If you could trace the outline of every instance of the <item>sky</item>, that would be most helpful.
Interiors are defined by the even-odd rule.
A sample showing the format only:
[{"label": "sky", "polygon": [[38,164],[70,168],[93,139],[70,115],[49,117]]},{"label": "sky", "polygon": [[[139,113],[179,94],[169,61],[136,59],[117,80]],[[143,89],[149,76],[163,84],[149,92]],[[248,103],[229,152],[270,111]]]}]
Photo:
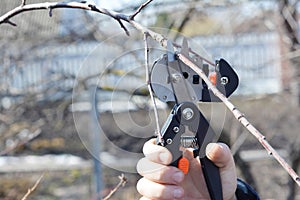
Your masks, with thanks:
[{"label": "sky", "polygon": [[[131,4],[134,2],[131,0],[93,0],[91,1],[98,5],[105,8],[110,9],[117,10],[125,7],[129,4]],[[135,0],[134,3],[135,4],[137,4],[139,2],[145,2],[140,0]]]},{"label": "sky", "polygon": [[[129,4],[133,4],[138,5],[140,1],[140,3],[143,3],[147,0],[134,0],[136,1],[128,0],[89,0],[89,2],[93,2],[98,5],[110,9],[114,9],[114,10],[123,8],[125,5],[125,7],[129,5]],[[267,8],[273,7],[275,3],[274,1],[266,0],[260,0],[262,1],[257,1],[249,3],[248,1],[247,5],[248,3],[248,9],[252,10],[253,9],[257,8],[257,6],[261,6]],[[243,3],[247,2],[247,0],[236,0],[231,2],[236,2]],[[162,0],[155,0],[152,2],[162,2]],[[173,0],[168,0],[171,1]],[[209,2],[208,0],[207,2]]]}]

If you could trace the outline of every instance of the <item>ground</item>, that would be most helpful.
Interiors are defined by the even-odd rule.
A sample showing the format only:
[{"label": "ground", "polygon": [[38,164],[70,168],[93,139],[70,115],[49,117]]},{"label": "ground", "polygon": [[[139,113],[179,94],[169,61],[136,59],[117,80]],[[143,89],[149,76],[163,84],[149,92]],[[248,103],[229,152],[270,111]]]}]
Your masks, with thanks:
[{"label": "ground", "polygon": [[[41,183],[30,199],[43,199],[47,200],[66,199],[93,199],[94,179],[92,164],[92,152],[90,117],[88,112],[77,113],[79,121],[74,119],[73,113],[66,111],[63,120],[62,128],[56,132],[53,124],[48,123],[43,126],[41,135],[29,143],[8,154],[10,156],[18,156],[32,154],[38,155],[53,154],[71,154],[79,157],[91,163],[90,167],[73,169],[49,170],[30,172],[13,172],[0,174],[0,199],[6,200],[15,199],[20,199],[41,175],[45,173]],[[134,166],[137,158],[142,155],[140,154],[143,144],[149,137],[153,136],[154,122],[150,120],[154,113],[142,110],[125,113],[112,113],[108,112],[100,114],[100,122],[102,130],[102,138],[107,138],[109,142],[99,142],[103,151],[116,160],[122,170],[116,170],[114,165],[108,166],[102,164],[102,173],[103,187],[102,196],[106,195],[119,182],[118,175],[124,173],[128,180],[126,186],[118,191],[111,199],[137,199],[139,195],[135,188],[136,181],[140,178],[135,172]],[[284,94],[279,95],[267,95],[254,98],[244,97],[232,98],[234,103],[258,129],[262,131],[273,146],[287,153],[284,158],[289,159],[291,144],[298,138],[300,114],[298,107],[291,104]],[[250,166],[249,172],[254,177],[255,187],[263,199],[287,199],[289,189],[288,182],[290,178],[278,163],[270,156],[259,157],[254,160],[247,159],[247,153],[245,162]],[[229,146],[236,141],[240,134],[234,135],[233,130],[244,131],[239,125],[233,126],[236,122],[227,111],[223,132],[226,136]],[[263,150],[257,139],[249,135],[239,149],[245,152],[249,150]],[[120,155],[119,149],[133,153],[134,157]],[[161,122],[167,117],[167,111],[161,111]],[[239,177],[245,177],[244,169],[238,168]],[[130,160],[131,164],[126,166],[126,159]],[[212,110],[204,108],[203,113]],[[299,192],[295,199],[300,199]],[[112,148],[113,144],[120,148]],[[222,136],[221,140],[227,140]],[[121,159],[125,159],[123,165]]]}]

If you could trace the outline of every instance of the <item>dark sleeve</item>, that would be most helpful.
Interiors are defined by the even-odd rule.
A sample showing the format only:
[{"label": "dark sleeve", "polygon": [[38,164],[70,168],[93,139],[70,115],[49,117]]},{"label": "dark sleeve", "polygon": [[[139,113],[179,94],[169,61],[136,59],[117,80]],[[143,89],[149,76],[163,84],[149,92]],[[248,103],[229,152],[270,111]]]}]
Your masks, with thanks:
[{"label": "dark sleeve", "polygon": [[240,179],[238,179],[237,182],[237,188],[235,193],[238,200],[260,200],[260,199],[256,191],[249,185]]}]

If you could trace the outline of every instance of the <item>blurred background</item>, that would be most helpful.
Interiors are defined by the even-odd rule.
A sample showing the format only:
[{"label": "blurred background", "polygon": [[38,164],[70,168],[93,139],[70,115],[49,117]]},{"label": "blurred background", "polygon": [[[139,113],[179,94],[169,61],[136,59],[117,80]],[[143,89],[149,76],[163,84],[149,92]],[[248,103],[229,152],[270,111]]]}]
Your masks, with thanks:
[{"label": "blurred background", "polygon": [[[152,106],[145,83],[143,35],[134,30],[130,30],[130,38],[126,35],[117,22],[106,16],[80,10],[55,9],[51,18],[47,10],[26,12],[11,19],[17,26],[6,24],[0,24],[0,189],[0,200],[21,199],[43,173],[43,179],[29,199],[98,199],[107,195],[119,182],[118,176],[124,173],[128,181],[125,186],[118,190],[111,199],[139,199],[134,185],[139,178],[135,170],[135,164],[141,156],[141,150],[145,141],[154,135],[155,125]],[[240,80],[239,88],[230,99],[264,135],[267,139],[299,174],[300,170],[300,138],[299,134],[300,110],[300,93],[299,0],[188,0],[184,1],[170,0],[155,0],[136,17],[136,21],[176,41],[180,41],[183,35],[188,38],[190,46],[202,55],[207,53],[214,59],[225,58],[238,73]],[[229,145],[237,163],[238,175],[254,187],[259,193],[262,199],[300,199],[299,189],[284,170],[234,118],[228,111],[224,119],[212,119],[222,131],[220,140]],[[95,1],[87,1],[102,7],[128,14],[133,13],[143,1]],[[149,40],[150,50],[149,60],[151,64],[165,52],[155,41]],[[19,0],[1,0],[0,16],[21,4]],[[158,101],[158,112],[160,116],[160,124],[164,123],[171,106]],[[34,3],[47,2],[42,0],[27,0],[27,4]],[[224,106],[216,105],[214,109],[224,111]]]}]

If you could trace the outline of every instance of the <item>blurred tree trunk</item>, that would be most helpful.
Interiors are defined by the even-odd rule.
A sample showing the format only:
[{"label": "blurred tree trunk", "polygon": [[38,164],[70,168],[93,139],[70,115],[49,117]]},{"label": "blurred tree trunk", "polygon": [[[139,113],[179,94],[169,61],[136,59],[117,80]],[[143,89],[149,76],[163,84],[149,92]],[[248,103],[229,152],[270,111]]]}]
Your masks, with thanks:
[{"label": "blurred tree trunk", "polygon": [[[285,38],[289,39],[286,44],[288,49],[292,56],[289,61],[290,66],[292,69],[291,71],[292,73],[290,77],[291,78],[289,88],[291,94],[292,102],[296,102],[296,106],[300,107],[300,56],[299,27],[298,22],[297,4],[299,3],[299,0],[289,1],[291,0],[280,0],[279,5],[280,13],[282,20],[282,27]],[[291,165],[293,169],[297,170],[300,165],[300,152],[299,143],[300,137],[298,136],[290,145],[290,153],[289,151]],[[289,181],[289,187],[290,189],[287,200],[294,200],[296,196],[297,187],[294,181],[291,178]]]},{"label": "blurred tree trunk", "polygon": [[285,39],[288,39],[288,42],[286,42],[287,48],[288,48],[290,52],[294,52],[291,57],[290,62],[292,69],[292,73],[290,83],[290,89],[292,96],[299,107],[300,105],[300,69],[299,65],[300,63],[300,59],[299,50],[300,52],[299,34],[298,15],[296,7],[299,2],[299,0],[289,1],[291,0],[280,0],[279,6],[281,18],[282,18],[282,27],[284,34]]}]

